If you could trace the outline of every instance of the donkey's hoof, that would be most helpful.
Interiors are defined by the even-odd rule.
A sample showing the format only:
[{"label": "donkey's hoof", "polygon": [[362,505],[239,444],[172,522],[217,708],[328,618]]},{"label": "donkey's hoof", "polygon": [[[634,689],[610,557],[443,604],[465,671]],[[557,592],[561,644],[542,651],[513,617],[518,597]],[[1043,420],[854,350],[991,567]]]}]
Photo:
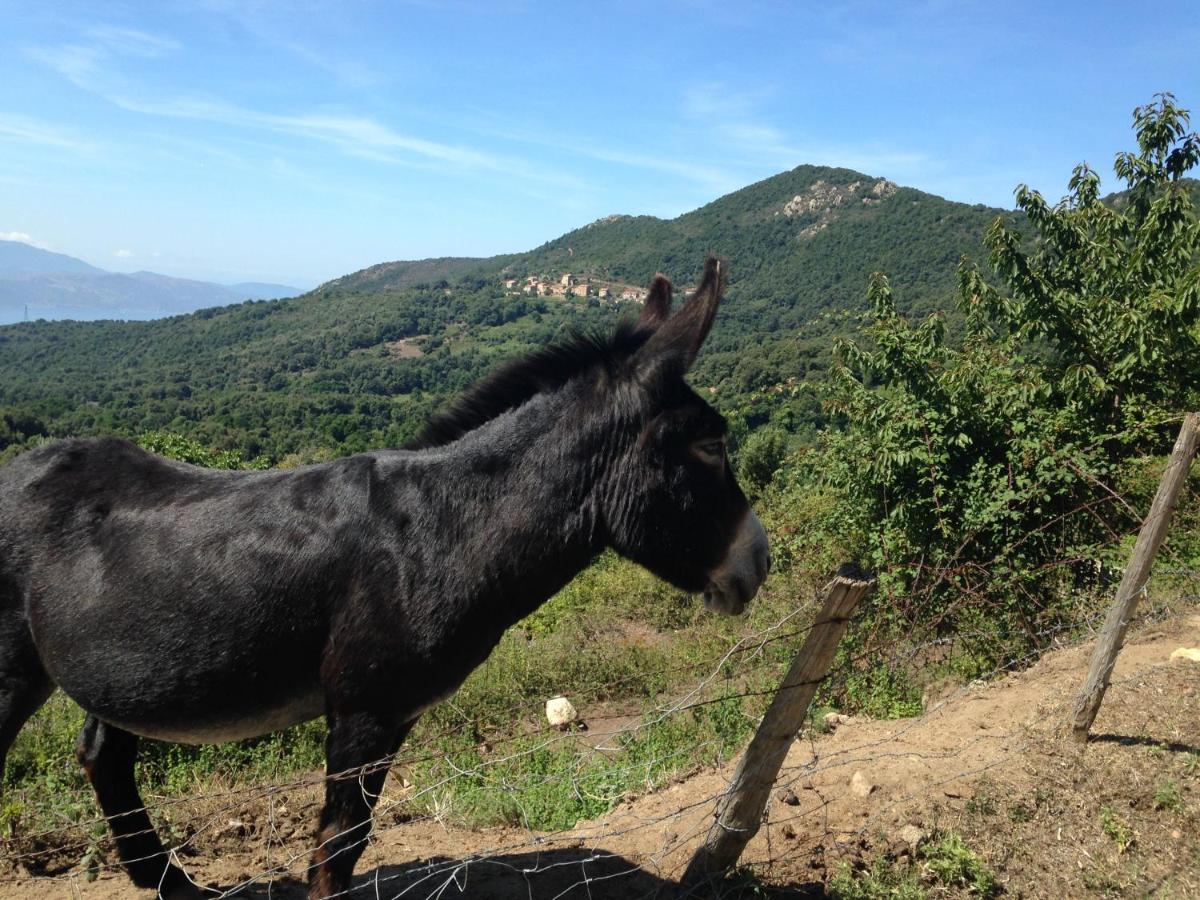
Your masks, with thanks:
[{"label": "donkey's hoof", "polygon": [[192,881],[180,868],[172,867],[166,874],[160,887],[158,895],[161,900],[201,900],[212,893]]}]

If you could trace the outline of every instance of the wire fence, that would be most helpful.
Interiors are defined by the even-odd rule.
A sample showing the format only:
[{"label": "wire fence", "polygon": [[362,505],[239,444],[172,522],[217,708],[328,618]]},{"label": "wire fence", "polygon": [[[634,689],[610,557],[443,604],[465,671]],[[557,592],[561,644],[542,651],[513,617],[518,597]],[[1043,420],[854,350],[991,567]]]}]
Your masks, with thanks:
[{"label": "wire fence", "polygon": [[[523,728],[484,739],[473,753],[448,752],[445,740],[461,736],[462,725],[426,730],[392,756],[331,776],[316,772],[255,785],[200,789],[146,803],[173,862],[214,896],[302,896],[314,848],[313,836],[327,778],[359,780],[381,768],[392,772],[374,809],[375,824],[351,894],[366,897],[652,897],[678,893],[677,881],[710,824],[713,807],[727,787],[727,770],[773,691],[790,652],[809,631],[815,604],[803,603],[709,656],[670,668],[672,690],[635,716],[625,712],[586,714],[588,731]],[[835,700],[860,673],[927,670],[974,641],[1012,642],[1025,648],[960,684],[923,696],[921,714],[893,720],[833,719],[833,734],[816,714],[799,737],[780,772],[764,826],[744,861],[744,874],[775,884],[780,896],[828,876],[839,858],[852,859],[878,833],[893,833],[909,808],[927,806],[931,796],[968,798],[982,777],[1018,766],[1064,717],[1086,661],[1083,655],[1056,675],[1056,690],[1031,699],[1047,707],[1042,727],[1012,716],[962,729],[963,709],[986,701],[1000,677],[1030,669],[1049,653],[1090,642],[1105,613],[1094,603],[1091,613],[1036,630],[984,628],[940,635],[935,625],[902,641],[869,640],[849,645],[826,677],[822,697]],[[15,830],[0,839],[0,895],[123,896],[128,887],[103,815],[94,814],[33,831]],[[1200,571],[1168,558],[1158,571],[1141,624],[1167,619],[1200,604]],[[591,816],[568,827],[538,827],[547,817],[535,805],[566,796]],[[497,802],[505,810],[502,823],[467,828],[472,804]],[[541,702],[516,697],[510,711],[513,720],[528,722]],[[1130,678],[1148,678],[1145,668],[1112,681],[1117,693]],[[691,895],[710,896],[713,885],[700,885]],[[893,763],[904,777],[887,774]],[[620,678],[608,685],[619,694]]]}]

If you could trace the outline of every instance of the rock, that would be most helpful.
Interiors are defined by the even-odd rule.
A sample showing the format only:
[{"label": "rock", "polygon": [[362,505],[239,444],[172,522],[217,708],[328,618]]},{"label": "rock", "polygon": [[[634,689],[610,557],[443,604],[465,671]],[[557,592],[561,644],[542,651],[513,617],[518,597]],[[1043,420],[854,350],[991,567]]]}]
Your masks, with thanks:
[{"label": "rock", "polygon": [[835,712],[831,712],[824,715],[823,721],[826,729],[830,732],[835,731],[838,727],[851,721],[851,717],[847,715]]},{"label": "rock", "polygon": [[785,839],[792,840],[796,839],[796,832],[790,824],[784,824],[781,829],[782,835]]},{"label": "rock", "polygon": [[896,835],[896,841],[908,848],[911,852],[915,852],[921,844],[926,840],[927,836],[923,829],[916,825],[912,824],[907,824],[898,831]]},{"label": "rock", "polygon": [[784,804],[791,806],[797,806],[800,802],[798,797],[791,788],[786,788],[781,790],[777,794],[777,799]]},{"label": "rock", "polygon": [[229,819],[221,832],[221,834],[233,837],[244,837],[247,833],[248,829],[246,823],[237,819]]},{"label": "rock", "polygon": [[885,179],[880,179],[872,187],[871,192],[875,197],[882,198],[888,197],[897,192],[898,188],[896,184]]},{"label": "rock", "polygon": [[1200,662],[1200,648],[1192,648],[1180,647],[1173,651],[1170,656],[1171,661],[1185,661]]},{"label": "rock", "polygon": [[850,781],[850,788],[852,793],[856,796],[862,798],[867,798],[877,787],[865,777],[861,771],[856,771]]},{"label": "rock", "polygon": [[561,730],[565,729],[578,720],[578,712],[572,703],[565,697],[559,696],[546,701],[546,716],[550,725]]}]

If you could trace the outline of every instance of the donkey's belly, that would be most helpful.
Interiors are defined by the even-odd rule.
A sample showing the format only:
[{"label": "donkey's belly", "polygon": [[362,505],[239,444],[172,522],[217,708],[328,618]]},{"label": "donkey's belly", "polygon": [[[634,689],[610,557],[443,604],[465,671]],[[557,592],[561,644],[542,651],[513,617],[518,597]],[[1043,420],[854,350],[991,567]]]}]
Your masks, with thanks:
[{"label": "donkey's belly", "polygon": [[125,682],[106,681],[103,676],[82,679],[70,674],[56,679],[63,691],[88,712],[107,722],[141,736],[180,743],[214,743],[260,736],[316,718],[324,712],[324,696],[318,685],[305,686],[294,693],[282,694],[278,691],[267,693],[229,686],[225,690],[196,692],[173,692],[173,696],[155,695],[154,689],[138,695],[135,686]]},{"label": "donkey's belly", "polygon": [[141,717],[136,721],[119,721],[106,715],[100,710],[91,710],[99,717],[135,734],[160,740],[191,744],[217,743],[256,737],[293,726],[317,717],[324,712],[323,697],[320,691],[292,698],[277,706],[258,710],[241,709],[226,716],[216,715],[211,711],[190,721],[180,722],[171,717],[168,721],[155,721],[151,718]]},{"label": "donkey's belly", "polygon": [[173,610],[150,599],[141,604],[102,602],[72,604],[55,596],[42,605],[34,619],[34,637],[42,662],[54,682],[84,709],[107,722],[142,736],[188,743],[214,743],[266,734],[320,716],[325,708],[320,676],[322,635],[316,627],[296,628],[296,617],[268,608],[253,616],[227,605],[223,615],[208,615],[194,603],[192,616],[177,614],[187,598],[176,600]]}]

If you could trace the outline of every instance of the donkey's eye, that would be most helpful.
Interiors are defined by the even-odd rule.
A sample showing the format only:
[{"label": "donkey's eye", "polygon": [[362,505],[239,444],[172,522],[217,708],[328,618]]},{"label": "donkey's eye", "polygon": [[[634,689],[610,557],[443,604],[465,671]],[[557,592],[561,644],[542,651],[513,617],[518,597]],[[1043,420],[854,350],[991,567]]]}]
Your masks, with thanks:
[{"label": "donkey's eye", "polygon": [[709,440],[696,443],[693,447],[699,456],[707,462],[716,463],[723,463],[725,457],[726,445],[724,440]]}]

